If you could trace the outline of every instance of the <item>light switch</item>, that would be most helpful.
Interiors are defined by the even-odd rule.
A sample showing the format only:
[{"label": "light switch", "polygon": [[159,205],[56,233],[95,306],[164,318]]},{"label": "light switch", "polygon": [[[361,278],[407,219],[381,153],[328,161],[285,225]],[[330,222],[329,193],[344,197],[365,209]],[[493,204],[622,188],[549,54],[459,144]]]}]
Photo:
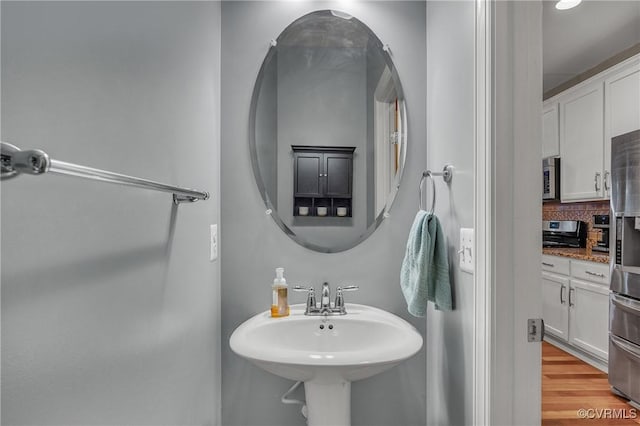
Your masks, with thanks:
[{"label": "light switch", "polygon": [[215,261],[218,257],[218,235],[217,224],[211,224],[210,227],[210,260],[211,262]]},{"label": "light switch", "polygon": [[471,228],[460,228],[460,242],[458,254],[459,254],[459,266],[462,271],[474,274],[474,230]]}]

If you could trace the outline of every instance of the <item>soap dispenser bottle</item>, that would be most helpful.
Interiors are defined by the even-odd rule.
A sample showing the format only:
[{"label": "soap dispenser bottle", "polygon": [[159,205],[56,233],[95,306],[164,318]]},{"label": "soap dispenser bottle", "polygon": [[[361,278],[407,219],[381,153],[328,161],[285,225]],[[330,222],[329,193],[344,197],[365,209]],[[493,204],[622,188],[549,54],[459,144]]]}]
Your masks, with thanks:
[{"label": "soap dispenser bottle", "polygon": [[285,279],[283,275],[284,273],[284,268],[280,267],[276,269],[276,277],[273,282],[272,289],[272,294],[271,317],[285,317],[289,315],[290,311],[288,303],[288,287]]}]

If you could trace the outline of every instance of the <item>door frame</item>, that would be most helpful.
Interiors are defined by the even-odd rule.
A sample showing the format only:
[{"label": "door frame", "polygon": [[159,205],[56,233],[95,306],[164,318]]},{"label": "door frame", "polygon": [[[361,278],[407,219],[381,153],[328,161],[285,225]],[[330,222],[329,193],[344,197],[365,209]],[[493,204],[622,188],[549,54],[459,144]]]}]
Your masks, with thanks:
[{"label": "door frame", "polygon": [[492,175],[492,124],[491,102],[492,84],[492,44],[492,28],[493,4],[489,1],[477,0],[475,34],[475,63],[474,160],[475,164],[474,189],[474,205],[475,253],[473,298],[474,304],[473,375],[472,409],[473,417],[472,425],[491,425],[490,407],[491,385],[490,377],[492,369],[491,360],[492,323],[491,316],[492,309],[491,286],[486,284],[493,282],[492,253],[491,243],[493,208],[491,197]]},{"label": "door frame", "polygon": [[540,318],[542,313],[540,278],[541,238],[541,195],[542,79],[542,5],[540,0],[520,1],[476,0],[475,68],[474,215],[475,240],[473,376],[473,424],[540,424],[541,408],[541,344],[527,342],[527,318]]}]

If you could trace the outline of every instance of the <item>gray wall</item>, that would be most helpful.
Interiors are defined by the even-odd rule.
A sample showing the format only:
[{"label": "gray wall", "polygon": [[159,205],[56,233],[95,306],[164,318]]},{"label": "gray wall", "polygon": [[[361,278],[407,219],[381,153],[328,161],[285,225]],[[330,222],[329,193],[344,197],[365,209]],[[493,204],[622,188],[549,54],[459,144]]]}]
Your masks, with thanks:
[{"label": "gray wall", "polygon": [[[222,304],[223,326],[222,337],[223,387],[222,416],[224,425],[304,425],[304,420],[296,407],[281,405],[280,397],[292,383],[264,372],[231,352],[228,345],[229,336],[236,327],[251,316],[269,308],[271,284],[276,266],[285,266],[285,275],[290,283],[306,283],[318,286],[325,280],[332,284],[352,283],[360,286],[360,292],[349,294],[348,300],[378,306],[404,317],[424,333],[426,320],[409,317],[399,286],[399,272],[409,229],[416,211],[416,187],[425,159],[426,57],[425,2],[383,2],[355,2],[341,7],[371,27],[383,42],[389,44],[406,94],[409,129],[409,148],[404,179],[390,216],[372,236],[353,249],[338,254],[325,254],[309,251],[289,239],[267,215],[252,174],[247,134],[251,93],[256,76],[269,45],[291,21],[311,11],[331,7],[331,3],[283,2],[223,2],[222,7],[222,120],[221,146],[223,162],[221,166],[222,186]],[[415,357],[392,369],[373,378],[354,383],[352,389],[352,416],[354,425],[424,425],[426,421],[426,353],[424,348]],[[292,300],[303,303],[304,296],[294,293]]]},{"label": "gray wall", "polygon": [[218,423],[220,355],[219,264],[208,262],[208,225],[219,221],[219,131],[220,3],[156,2],[2,2],[2,139],[26,148],[42,148],[57,159],[211,191],[212,199],[174,208],[169,194],[60,176],[24,176],[2,183],[2,424],[125,425],[202,425]]},{"label": "gray wall", "polygon": [[[367,166],[366,160],[367,142],[367,59],[365,49],[360,47],[348,48],[321,47],[317,48],[284,46],[277,53],[278,71],[278,189],[278,215],[299,236],[305,240],[324,247],[345,247],[366,232]],[[293,217],[293,158],[292,145],[346,146],[355,147],[353,162],[352,218]]]},{"label": "gray wall", "polygon": [[441,179],[436,178],[437,200],[436,213],[440,219],[449,243],[449,256],[453,280],[455,311],[441,312],[429,308],[428,315],[427,340],[432,350],[428,351],[427,374],[427,394],[429,398],[427,425],[458,425],[471,424],[472,418],[473,314],[473,276],[459,270],[457,248],[459,244],[459,227],[473,227],[473,213],[474,85],[474,56],[475,2],[427,2],[427,164],[433,170],[440,170],[447,162],[455,166],[454,176],[449,189]]}]

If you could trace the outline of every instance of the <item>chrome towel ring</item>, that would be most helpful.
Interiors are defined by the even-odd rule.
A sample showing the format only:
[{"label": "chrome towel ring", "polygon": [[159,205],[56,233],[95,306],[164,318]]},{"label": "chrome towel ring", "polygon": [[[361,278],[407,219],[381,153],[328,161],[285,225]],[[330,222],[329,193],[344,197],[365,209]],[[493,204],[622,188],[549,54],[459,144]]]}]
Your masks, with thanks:
[{"label": "chrome towel ring", "polygon": [[432,201],[430,210],[428,211],[429,215],[434,213],[436,198],[436,193],[435,182],[433,178],[435,176],[442,176],[444,181],[447,183],[451,182],[453,174],[453,166],[447,163],[444,167],[442,172],[432,172],[431,170],[427,170],[423,172],[420,180],[419,187],[419,209],[423,210],[422,209],[426,210],[426,205],[423,209],[423,199],[422,200],[423,189],[422,188],[425,178],[429,178],[431,182],[432,190]]}]

